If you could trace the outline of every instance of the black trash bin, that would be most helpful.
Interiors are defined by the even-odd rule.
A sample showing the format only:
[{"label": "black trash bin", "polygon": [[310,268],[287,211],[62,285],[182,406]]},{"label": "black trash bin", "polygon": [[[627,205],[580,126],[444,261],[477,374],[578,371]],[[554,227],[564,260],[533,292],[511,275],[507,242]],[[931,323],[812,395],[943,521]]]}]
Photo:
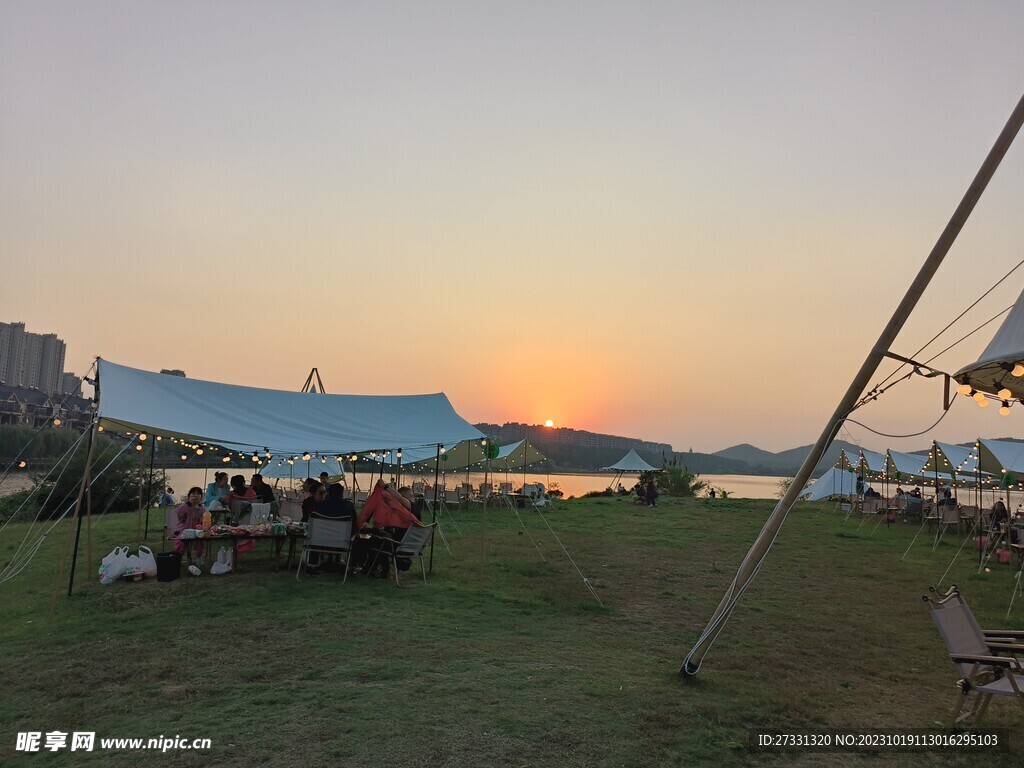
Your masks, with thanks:
[{"label": "black trash bin", "polygon": [[157,580],[160,582],[167,582],[175,580],[180,577],[182,554],[175,551],[169,551],[156,554],[157,570]]}]

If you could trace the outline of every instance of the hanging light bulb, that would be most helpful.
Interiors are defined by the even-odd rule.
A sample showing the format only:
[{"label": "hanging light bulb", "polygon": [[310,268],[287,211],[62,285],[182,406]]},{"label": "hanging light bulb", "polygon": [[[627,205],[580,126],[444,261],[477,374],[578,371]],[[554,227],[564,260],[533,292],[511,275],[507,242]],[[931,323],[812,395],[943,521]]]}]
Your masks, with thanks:
[{"label": "hanging light bulb", "polygon": [[1004,416],[1008,416],[1010,413],[1010,405],[1007,400],[1003,400],[1001,406],[999,410],[1000,415]]},{"label": "hanging light bulb", "polygon": [[139,436],[139,440],[141,441],[145,441],[148,439],[148,435],[145,433],[140,433]]},{"label": "hanging light bulb", "polygon": [[56,417],[52,420],[53,426],[58,427],[60,426],[62,422],[60,418]]},{"label": "hanging light bulb", "polygon": [[158,435],[155,438],[158,442],[163,440],[162,436]]},{"label": "hanging light bulb", "polygon": [[1011,372],[1012,376],[1019,377],[1024,376],[1024,366],[1020,363],[1016,363]]},{"label": "hanging light bulb", "polygon": [[304,461],[309,461],[311,457],[311,455],[309,452],[305,452],[302,457]]},{"label": "hanging light bulb", "polygon": [[230,456],[224,456],[222,460],[222,462],[227,463],[231,461]]},{"label": "hanging light bulb", "polygon": [[400,449],[397,453],[397,458],[401,459],[403,454],[401,450]]},{"label": "hanging light bulb", "polygon": [[986,395],[982,392],[975,392],[972,396],[973,398],[979,405],[987,400]]},{"label": "hanging light bulb", "polygon": [[182,461],[186,461],[188,457],[187,458],[187,454],[183,454],[185,453],[181,454],[181,459]]},{"label": "hanging light bulb", "polygon": [[1000,389],[998,393],[998,397],[1003,400],[1007,400],[1012,397],[1012,393],[1009,389],[1004,386],[1004,387]]},{"label": "hanging light bulb", "polygon": [[197,456],[201,456],[204,454],[204,450],[201,448],[196,450],[196,454]]},{"label": "hanging light bulb", "polygon": [[294,460],[290,458],[289,458],[287,463],[290,465],[294,465]]},{"label": "hanging light bulb", "polygon": [[103,426],[101,425],[99,426],[98,427],[98,432],[101,432],[105,431]]},{"label": "hanging light bulb", "polygon": [[138,444],[135,447],[136,451],[141,451],[143,450],[143,446]]},{"label": "hanging light bulb", "polygon": [[326,464],[326,457],[321,456],[321,462],[322,464]]},{"label": "hanging light bulb", "polygon": [[987,408],[989,405],[988,399],[986,398],[985,398],[981,400],[976,400],[978,403],[979,407],[983,408]]},{"label": "hanging light bulb", "polygon": [[956,391],[960,394],[967,395],[971,392],[972,388],[969,382],[964,383],[959,385]]}]

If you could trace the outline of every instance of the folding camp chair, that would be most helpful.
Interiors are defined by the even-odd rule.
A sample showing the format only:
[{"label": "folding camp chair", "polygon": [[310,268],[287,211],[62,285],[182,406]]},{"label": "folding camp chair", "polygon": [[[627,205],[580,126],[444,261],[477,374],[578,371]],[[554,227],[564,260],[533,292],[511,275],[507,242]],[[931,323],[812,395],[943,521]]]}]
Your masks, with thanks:
[{"label": "folding camp chair", "polygon": [[[953,662],[960,673],[958,702],[953,715],[952,726],[975,715],[973,726],[977,727],[984,716],[992,696],[1013,697],[1024,709],[1024,670],[1018,657],[1024,653],[1024,631],[998,630],[982,630],[954,584],[941,598],[924,597]],[[968,698],[973,692],[979,695],[970,711],[960,715]]]},{"label": "folding camp chair", "polygon": [[306,567],[309,553],[317,553],[321,555],[344,555],[345,565],[343,583],[347,581],[349,567],[353,521],[349,519],[324,518],[314,515],[309,518],[306,537],[300,557],[295,579],[300,580],[301,574]]},{"label": "folding camp chair", "polygon": [[375,536],[376,540],[381,544],[368,571],[371,572],[378,559],[383,556],[389,559],[389,569],[393,574],[396,586],[401,587],[397,559],[402,558],[410,559],[418,558],[424,583],[426,583],[426,572],[423,561],[423,551],[426,545],[431,539],[436,523],[424,526],[410,526],[405,533],[400,541],[384,536]]}]

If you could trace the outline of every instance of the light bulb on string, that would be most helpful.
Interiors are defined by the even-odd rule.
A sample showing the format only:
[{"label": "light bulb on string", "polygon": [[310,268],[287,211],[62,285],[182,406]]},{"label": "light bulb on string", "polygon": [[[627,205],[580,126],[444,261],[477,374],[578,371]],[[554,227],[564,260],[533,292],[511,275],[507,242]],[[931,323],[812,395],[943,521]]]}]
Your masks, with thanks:
[{"label": "light bulb on string", "polygon": [[1024,366],[1020,363],[1016,363],[1013,368],[1011,372],[1012,376],[1019,377],[1024,376]]},{"label": "light bulb on string", "polygon": [[999,398],[1003,400],[1007,400],[1012,397],[1012,393],[1009,389],[1004,386],[997,393]]},{"label": "light bulb on string", "polygon": [[201,456],[204,454],[204,450],[201,448],[200,448],[196,450],[196,454],[197,456]]},{"label": "light bulb on string", "polygon": [[1008,416],[1010,413],[1010,406],[1008,401],[1003,400],[999,412],[1001,416]]},{"label": "light bulb on string", "polygon": [[979,405],[987,399],[983,392],[975,391],[972,395],[972,397]]},{"label": "light bulb on string", "polygon": [[969,395],[972,389],[971,383],[964,383],[959,385],[956,389],[957,392],[962,395]]},{"label": "light bulb on string", "polygon": [[226,463],[230,462],[230,456],[224,456],[222,460],[225,464]]},{"label": "light bulb on string", "polygon": [[181,454],[181,460],[183,461],[187,461],[187,454],[183,454],[185,453]]},{"label": "light bulb on string", "polygon": [[58,427],[60,426],[62,422],[60,418],[55,417],[52,422],[53,426]]},{"label": "light bulb on string", "polygon": [[302,459],[305,461],[309,461],[311,457],[311,453],[307,452],[303,454]]},{"label": "light bulb on string", "polygon": [[988,399],[987,398],[983,398],[983,399],[979,401],[977,400],[979,407],[983,408],[987,408],[989,405]]},{"label": "light bulb on string", "polygon": [[141,451],[143,450],[143,446],[138,444],[135,447],[136,451]]}]

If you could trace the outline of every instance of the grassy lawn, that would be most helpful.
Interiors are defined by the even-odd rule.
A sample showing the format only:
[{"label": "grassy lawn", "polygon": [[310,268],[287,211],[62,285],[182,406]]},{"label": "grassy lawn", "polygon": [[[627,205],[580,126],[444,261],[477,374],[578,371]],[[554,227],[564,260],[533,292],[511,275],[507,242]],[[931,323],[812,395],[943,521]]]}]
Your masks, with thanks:
[{"label": "grassy lawn", "polygon": [[[457,512],[461,533],[446,526],[452,554],[439,545],[428,585],[407,575],[405,590],[381,581],[325,575],[296,582],[293,573],[271,571],[265,551],[244,555],[242,574],[100,587],[95,576],[100,556],[135,537],[134,515],[108,516],[94,524],[94,563],[81,564],[76,594],[68,599],[64,582],[54,612],[50,603],[68,526],[58,528],[27,571],[0,587],[0,657],[6,683],[0,705],[0,764],[223,766],[377,766],[956,765],[1019,766],[1024,750],[988,755],[925,754],[758,754],[747,751],[747,732],[755,724],[777,729],[923,728],[946,724],[953,710],[955,672],[920,597],[948,566],[961,541],[951,535],[935,549],[924,538],[900,561],[917,527],[846,523],[832,508],[803,507],[791,516],[761,573],[708,657],[698,679],[683,683],[676,675],[681,660],[705,624],[772,506],[771,501],[663,499],[654,511],[615,498],[563,502],[546,517],[604,602],[597,604],[535,511],[520,512],[548,562],[543,562],[517,518],[506,510]],[[210,737],[214,747],[206,752],[57,752],[28,757],[14,752],[17,731],[95,731],[98,737]],[[1024,628],[1024,597],[1004,620],[1014,582],[1008,565],[979,576],[966,548],[943,584],[958,583],[984,626]],[[995,700],[985,724],[1024,730],[1024,714],[1017,705]],[[0,539],[0,558],[6,564],[26,528],[14,525]]]}]

